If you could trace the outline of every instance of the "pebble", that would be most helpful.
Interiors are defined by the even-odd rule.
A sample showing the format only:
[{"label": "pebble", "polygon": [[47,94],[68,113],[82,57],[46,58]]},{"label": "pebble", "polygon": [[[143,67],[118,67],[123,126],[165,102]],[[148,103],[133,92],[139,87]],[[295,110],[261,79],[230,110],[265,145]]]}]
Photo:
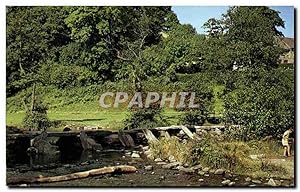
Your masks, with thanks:
[{"label": "pebble", "polygon": [[154,159],[155,162],[162,162],[162,159],[158,158]]},{"label": "pebble", "polygon": [[252,178],[249,177],[245,178],[246,183],[247,182],[250,182],[252,180],[250,179]]},{"label": "pebble", "polygon": [[180,165],[180,163],[178,162],[172,162],[174,163],[170,163],[162,166],[162,168],[167,169],[171,169],[176,167]]},{"label": "pebble", "polygon": [[200,182],[203,182],[205,180],[201,178],[202,179],[197,180]]},{"label": "pebble", "polygon": [[194,173],[194,170],[190,168],[182,168],[178,170],[186,173]]},{"label": "pebble", "polygon": [[27,187],[27,184],[20,184],[19,187]]},{"label": "pebble", "polygon": [[149,165],[147,166],[145,166],[145,170],[150,171],[152,171],[153,170],[153,166]]},{"label": "pebble", "polygon": [[262,182],[259,180],[252,180],[253,183],[257,184],[261,184]]},{"label": "pebble", "polygon": [[235,182],[231,182],[227,185],[230,186],[236,185],[235,184]]},{"label": "pebble", "polygon": [[226,171],[222,169],[218,169],[213,173],[216,175],[223,175],[225,172]]},{"label": "pebble", "polygon": [[151,172],[151,175],[154,175],[155,173],[156,172]]},{"label": "pebble", "polygon": [[161,176],[160,179],[163,180],[165,179],[165,176]]},{"label": "pebble", "polygon": [[199,170],[203,168],[202,167],[199,163],[198,165],[196,165],[192,167],[191,168],[195,170]]},{"label": "pebble", "polygon": [[155,164],[160,165],[166,165],[168,163],[164,162],[158,162]]},{"label": "pebble", "polygon": [[131,157],[134,158],[140,158],[140,155],[137,153],[132,153]]},{"label": "pebble", "polygon": [[146,146],[142,147],[144,151],[148,151],[149,150],[149,146]]},{"label": "pebble", "polygon": [[202,176],[206,175],[205,174],[205,172],[203,171],[199,171],[198,174]]},{"label": "pebble", "polygon": [[207,177],[211,176],[208,174],[203,175],[206,177]]},{"label": "pebble", "polygon": [[145,151],[144,153],[146,156],[151,155],[151,151]]},{"label": "pebble", "polygon": [[70,164],[66,164],[62,166],[65,168],[70,168],[72,166]]},{"label": "pebble", "polygon": [[276,185],[277,187],[277,185],[273,179],[271,177],[267,183],[267,185],[275,187]]},{"label": "pebble", "polygon": [[225,180],[221,182],[223,186],[224,185],[229,185],[230,182],[231,184],[231,181],[229,180]]},{"label": "pebble", "polygon": [[205,167],[205,169],[204,167],[202,171],[207,172],[209,172],[210,168],[209,167]]}]

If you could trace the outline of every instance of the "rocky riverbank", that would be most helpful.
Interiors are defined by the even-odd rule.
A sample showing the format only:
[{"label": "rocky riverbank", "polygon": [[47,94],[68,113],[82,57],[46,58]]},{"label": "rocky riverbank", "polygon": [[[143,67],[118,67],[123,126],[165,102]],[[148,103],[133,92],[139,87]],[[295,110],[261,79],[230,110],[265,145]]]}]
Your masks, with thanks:
[{"label": "rocky riverbank", "polygon": [[66,163],[55,163],[44,165],[35,165],[30,167],[25,165],[7,169],[7,177],[27,177],[50,176],[60,175],[107,166],[124,165],[131,165],[137,167],[137,172],[130,174],[111,174],[87,178],[69,181],[43,184],[22,184],[14,187],[33,187],[50,186],[54,187],[69,186],[80,186],[89,187],[96,186],[100,187],[111,186],[140,186],[138,187],[149,186],[163,187],[170,186],[209,187],[293,187],[294,183],[293,179],[267,178],[252,178],[242,175],[237,175],[229,171],[221,169],[212,169],[199,165],[191,166],[177,162],[174,158],[170,157],[168,160],[156,159],[152,160],[148,158],[150,154],[148,145],[147,147],[142,147],[138,150],[128,150],[114,151],[103,153],[98,153],[84,154],[88,159],[83,159],[76,162]]}]

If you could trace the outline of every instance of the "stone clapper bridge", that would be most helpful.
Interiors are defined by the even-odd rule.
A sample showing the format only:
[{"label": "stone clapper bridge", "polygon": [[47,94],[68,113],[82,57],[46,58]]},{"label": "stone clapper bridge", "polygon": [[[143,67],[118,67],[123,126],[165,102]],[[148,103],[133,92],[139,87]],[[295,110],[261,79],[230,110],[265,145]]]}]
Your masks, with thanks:
[{"label": "stone clapper bridge", "polygon": [[[7,133],[7,147],[22,147],[18,150],[27,150],[32,147],[36,147],[37,143],[45,145],[46,139],[49,138],[58,138],[58,140],[63,139],[69,138],[68,142],[80,142],[82,150],[91,150],[100,151],[104,148],[119,147],[126,147],[131,148],[135,147],[139,145],[146,145],[150,142],[156,142],[158,137],[169,137],[174,135],[178,136],[178,134],[187,137],[191,139],[200,139],[196,133],[204,130],[209,131],[222,132],[225,128],[225,126],[184,126],[180,125],[178,126],[161,127],[142,129],[123,130],[117,131],[113,131],[102,129],[95,128],[87,130],[71,130],[60,132],[52,132],[30,131],[19,131],[19,133]],[[48,143],[52,146],[57,146],[59,149],[65,146],[60,146],[59,142],[52,144]],[[47,153],[47,151],[40,150],[34,152],[41,153]],[[70,146],[75,143],[69,143]]]}]

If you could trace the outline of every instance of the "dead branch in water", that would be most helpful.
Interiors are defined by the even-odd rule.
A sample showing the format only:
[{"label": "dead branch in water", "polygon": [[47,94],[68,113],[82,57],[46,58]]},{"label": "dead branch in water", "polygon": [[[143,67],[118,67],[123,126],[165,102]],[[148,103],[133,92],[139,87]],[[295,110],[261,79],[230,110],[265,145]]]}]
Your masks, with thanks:
[{"label": "dead branch in water", "polygon": [[8,178],[7,181],[7,185],[23,184],[36,183],[48,183],[64,181],[79,179],[94,176],[107,174],[118,173],[135,173],[137,169],[133,166],[122,165],[118,166],[104,167],[102,168],[94,169],[86,171],[73,173],[64,175],[48,177],[40,177],[34,178],[22,177],[18,177]]}]

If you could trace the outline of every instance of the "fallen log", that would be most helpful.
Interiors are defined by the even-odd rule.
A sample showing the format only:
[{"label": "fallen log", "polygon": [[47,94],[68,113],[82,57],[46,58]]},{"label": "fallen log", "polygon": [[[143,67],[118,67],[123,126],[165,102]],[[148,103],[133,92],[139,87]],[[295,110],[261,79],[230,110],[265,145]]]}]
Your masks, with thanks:
[{"label": "fallen log", "polygon": [[34,178],[22,177],[18,177],[8,178],[7,181],[7,185],[23,184],[38,183],[48,183],[64,181],[79,179],[88,177],[93,176],[108,174],[117,173],[135,173],[137,169],[133,166],[121,165],[119,166],[104,167],[102,168],[94,169],[86,171],[73,173],[64,175],[48,177],[38,177]]}]

